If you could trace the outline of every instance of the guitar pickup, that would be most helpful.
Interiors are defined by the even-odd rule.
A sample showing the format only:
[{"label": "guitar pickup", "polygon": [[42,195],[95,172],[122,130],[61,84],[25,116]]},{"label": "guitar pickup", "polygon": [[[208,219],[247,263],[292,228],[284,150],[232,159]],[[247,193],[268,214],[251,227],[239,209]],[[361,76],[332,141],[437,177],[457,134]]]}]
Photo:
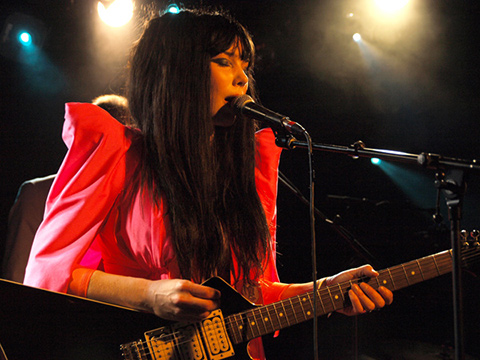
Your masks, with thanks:
[{"label": "guitar pickup", "polygon": [[223,315],[221,310],[215,310],[208,318],[196,323],[176,323],[172,325],[146,332],[145,336],[147,344],[153,359],[158,360],[219,360],[227,358],[235,354],[230,340],[226,331]]}]

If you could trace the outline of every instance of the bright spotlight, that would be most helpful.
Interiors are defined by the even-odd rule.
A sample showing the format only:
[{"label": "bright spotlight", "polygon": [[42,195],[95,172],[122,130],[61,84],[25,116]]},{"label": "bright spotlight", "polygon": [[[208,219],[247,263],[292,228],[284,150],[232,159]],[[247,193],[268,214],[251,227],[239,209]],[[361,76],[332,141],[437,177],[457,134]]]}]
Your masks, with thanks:
[{"label": "bright spotlight", "polygon": [[19,33],[18,38],[19,42],[23,45],[26,46],[28,46],[32,44],[32,37],[30,33],[26,31],[23,31]]},{"label": "bright spotlight", "polygon": [[134,5],[132,0],[115,0],[106,8],[100,0],[97,6],[98,13],[102,21],[108,25],[112,27],[120,27],[128,23],[131,19],[133,15]]},{"label": "bright spotlight", "polygon": [[352,37],[355,42],[360,42],[362,38],[360,34],[359,33],[355,33]]},{"label": "bright spotlight", "polygon": [[379,165],[381,164],[381,160],[378,158],[371,158],[371,163],[374,165]]},{"label": "bright spotlight", "polygon": [[410,0],[375,0],[375,2],[378,8],[387,13],[394,13],[400,10],[406,6],[409,1]]},{"label": "bright spotlight", "polygon": [[180,9],[178,5],[176,4],[171,4],[167,7],[166,12],[168,12],[174,14],[178,14],[180,11]]}]

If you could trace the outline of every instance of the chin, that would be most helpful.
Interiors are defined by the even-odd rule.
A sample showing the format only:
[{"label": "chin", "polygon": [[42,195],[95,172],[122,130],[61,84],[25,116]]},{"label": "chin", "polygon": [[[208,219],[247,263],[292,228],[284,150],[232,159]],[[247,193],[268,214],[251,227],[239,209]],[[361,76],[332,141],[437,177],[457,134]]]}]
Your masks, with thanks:
[{"label": "chin", "polygon": [[227,105],[222,106],[212,118],[213,122],[215,126],[225,127],[229,127],[233,125],[235,122],[237,117],[233,110],[229,105],[230,104],[225,104]]}]

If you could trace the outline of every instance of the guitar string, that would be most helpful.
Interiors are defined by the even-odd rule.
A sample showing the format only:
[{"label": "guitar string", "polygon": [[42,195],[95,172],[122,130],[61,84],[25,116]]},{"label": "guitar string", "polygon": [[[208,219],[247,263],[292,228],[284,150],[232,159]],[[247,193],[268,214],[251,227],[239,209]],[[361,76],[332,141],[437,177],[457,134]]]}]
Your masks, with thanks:
[{"label": "guitar string", "polygon": [[[262,315],[262,311],[270,314],[275,304],[281,304],[287,315],[287,317],[298,312],[300,307],[302,312],[304,310],[302,304],[302,299],[305,295],[310,296],[314,293],[311,292],[303,294],[268,305],[258,309],[252,309],[229,316],[223,320],[228,333],[229,328],[234,323],[239,324],[239,319],[242,326],[251,314],[250,319]],[[437,254],[425,257],[417,260],[432,260],[436,265],[434,269],[433,267],[422,273],[425,275],[438,273],[438,269],[442,269],[446,266],[450,266],[452,261],[451,257],[446,256],[449,252],[442,254]],[[181,331],[175,331],[162,337],[161,342],[174,342],[176,347],[191,342],[191,340],[186,340]],[[405,274],[405,265],[410,265],[418,267],[418,263],[415,260],[395,267],[382,270],[381,275],[396,277],[400,274]],[[354,281],[348,281],[318,290],[320,296],[324,297],[338,291],[337,287],[343,291],[348,289]],[[469,249],[464,251],[462,259],[465,263],[471,260],[478,260],[477,249]],[[215,329],[218,325],[206,325],[202,327],[208,332]],[[148,340],[135,342],[135,344],[148,345]],[[277,309],[273,309],[276,316],[277,316],[279,325],[281,323]],[[435,262],[435,256],[442,256],[446,258]],[[154,338],[149,342],[158,341],[158,338]],[[307,314],[304,314],[305,320],[308,320]],[[290,306],[283,306],[290,301]],[[145,349],[143,355],[148,354]],[[254,324],[250,323],[251,326],[255,326],[256,320]],[[234,316],[238,319],[231,320]],[[324,313],[330,312],[330,308]],[[428,279],[434,278],[431,275]],[[336,311],[334,307],[331,311]],[[263,327],[267,328],[266,323]],[[426,269],[420,269],[421,272]],[[259,332],[259,336],[263,335]],[[271,332],[275,331],[274,328]]]},{"label": "guitar string", "polygon": [[[253,309],[240,313],[236,314],[236,318],[240,317],[242,321],[241,320],[242,325],[246,318],[248,318],[248,313],[252,313],[251,314],[250,318],[256,318],[256,316],[261,316],[261,309]],[[299,304],[301,305],[300,299],[301,295],[278,302],[281,303],[290,302],[291,306],[287,307],[286,310],[287,314],[289,312],[288,310],[290,307],[294,309]],[[386,275],[387,270],[390,270],[390,275],[397,277],[397,275],[405,272],[405,267],[400,265],[395,269],[387,269],[381,273]],[[444,259],[446,260],[437,261],[437,266],[441,268],[446,265],[450,266],[451,262],[450,258]],[[226,328],[233,323],[238,323],[238,319],[230,320],[231,316],[225,319]],[[342,288],[346,285],[351,285],[350,281],[334,286],[335,289],[338,285]],[[473,256],[469,256],[466,252],[463,261],[475,258]],[[325,293],[322,295],[327,295],[328,289],[321,289],[319,293]],[[427,272],[436,274],[438,272],[436,268],[434,270],[433,268]],[[263,312],[272,312],[265,308],[269,308],[273,304],[265,306]],[[207,331],[211,330],[210,325],[203,326]],[[174,332],[169,336],[174,337],[181,332]],[[403,264],[404,265],[412,265],[416,266],[415,260],[414,262]],[[167,336],[163,337],[167,340],[164,341],[170,341]],[[181,345],[186,342],[178,342],[178,345]],[[309,318],[304,314],[306,320]],[[267,324],[264,324],[264,327],[267,328]],[[433,256],[431,256],[431,260],[433,261]],[[296,303],[296,305],[293,304],[294,300]],[[426,257],[427,261],[430,257]],[[256,312],[259,314],[255,315],[255,313]],[[301,307],[303,311],[303,306],[301,306]],[[310,293],[310,295],[312,294],[314,293]],[[277,311],[275,308],[275,312]],[[336,309],[331,309],[334,310]],[[190,341],[185,341],[188,342]],[[277,315],[278,318],[278,314]]]}]

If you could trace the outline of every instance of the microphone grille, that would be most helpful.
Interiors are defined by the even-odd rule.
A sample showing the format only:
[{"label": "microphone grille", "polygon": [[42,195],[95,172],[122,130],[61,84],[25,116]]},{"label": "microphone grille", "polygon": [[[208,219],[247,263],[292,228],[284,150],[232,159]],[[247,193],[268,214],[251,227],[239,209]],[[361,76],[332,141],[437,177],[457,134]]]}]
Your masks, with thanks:
[{"label": "microphone grille", "polygon": [[233,108],[233,109],[241,112],[245,105],[250,102],[254,102],[252,98],[248,95],[245,94],[238,97],[237,97],[231,101],[231,105]]}]

